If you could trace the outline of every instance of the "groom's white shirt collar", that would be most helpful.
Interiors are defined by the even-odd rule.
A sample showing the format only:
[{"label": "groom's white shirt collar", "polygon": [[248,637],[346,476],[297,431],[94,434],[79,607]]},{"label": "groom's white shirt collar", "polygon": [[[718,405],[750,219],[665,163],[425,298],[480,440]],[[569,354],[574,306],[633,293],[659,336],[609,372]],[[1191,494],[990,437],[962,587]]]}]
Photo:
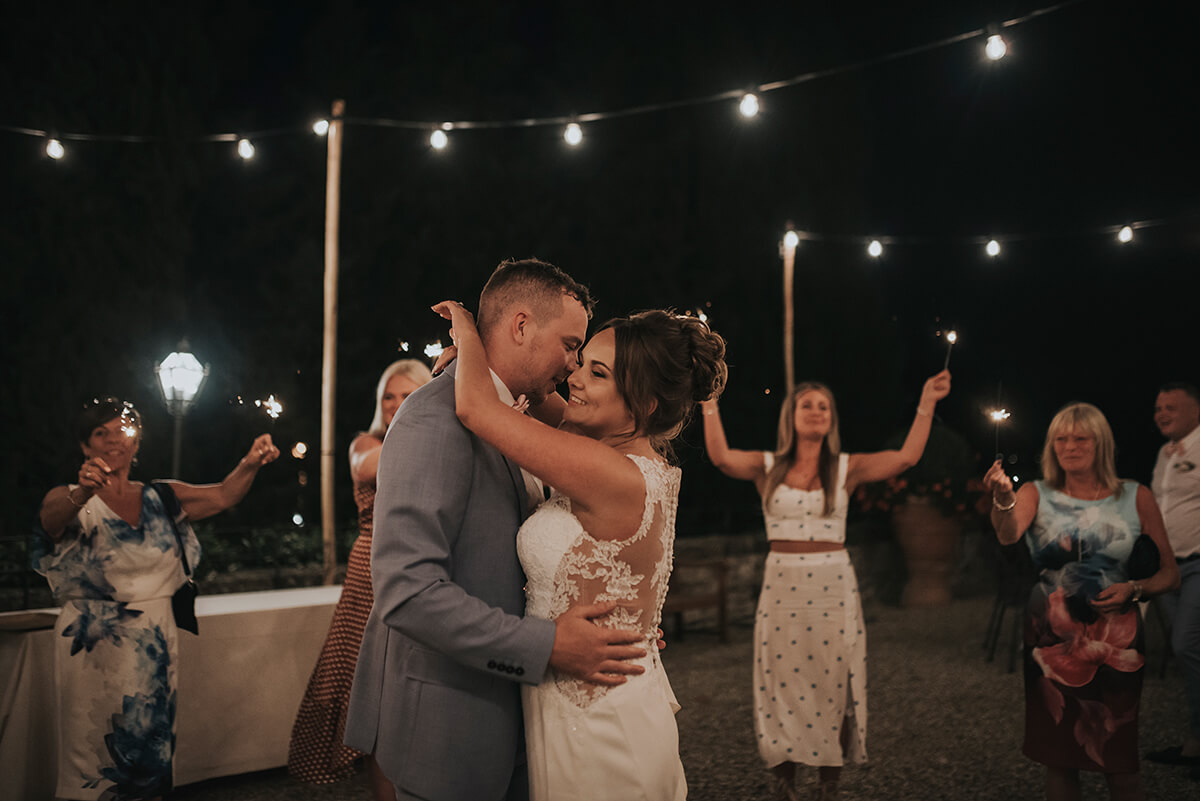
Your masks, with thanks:
[{"label": "groom's white shirt collar", "polygon": [[502,380],[494,371],[488,368],[500,399],[511,406],[515,405],[515,398]]}]

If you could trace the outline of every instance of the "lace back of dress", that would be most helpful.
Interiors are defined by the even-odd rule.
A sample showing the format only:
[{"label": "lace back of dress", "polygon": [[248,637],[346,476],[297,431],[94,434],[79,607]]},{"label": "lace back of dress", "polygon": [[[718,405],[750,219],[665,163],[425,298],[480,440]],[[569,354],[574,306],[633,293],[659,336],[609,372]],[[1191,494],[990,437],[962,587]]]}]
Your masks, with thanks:
[{"label": "lace back of dress", "polygon": [[[555,580],[555,594],[550,617],[556,617],[575,605],[615,601],[619,606],[599,625],[641,631],[647,643],[655,641],[672,566],[679,477],[679,470],[654,460],[631,456],[643,474],[646,490],[642,521],[636,533],[626,540],[596,540],[585,533],[576,540],[559,565]],[[578,706],[585,706],[601,694],[604,689],[561,677],[560,686]]]}]

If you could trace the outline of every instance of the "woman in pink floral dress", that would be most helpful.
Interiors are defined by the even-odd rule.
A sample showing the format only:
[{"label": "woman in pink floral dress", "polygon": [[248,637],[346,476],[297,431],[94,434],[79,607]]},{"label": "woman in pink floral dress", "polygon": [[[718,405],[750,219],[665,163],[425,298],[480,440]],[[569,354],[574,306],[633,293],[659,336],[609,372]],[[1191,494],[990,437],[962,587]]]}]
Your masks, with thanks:
[{"label": "woman in pink floral dress", "polygon": [[[1050,424],[1042,456],[1042,479],[1015,491],[998,460],[983,479],[993,494],[992,520],[1001,543],[1010,544],[1024,537],[1041,575],[1028,604],[1025,638],[1026,719],[1023,753],[1046,766],[1045,797],[1051,799],[1080,799],[1079,770],[1104,772],[1113,799],[1143,799],[1138,772],[1137,720],[1144,665],[1144,638],[1136,601],[1178,586],[1178,572],[1153,495],[1146,487],[1116,478],[1114,437],[1104,415],[1091,404],[1077,403],[1063,408]],[[1136,540],[1144,532],[1156,543],[1160,555],[1158,572],[1142,581],[1131,580],[1126,569]]]}]

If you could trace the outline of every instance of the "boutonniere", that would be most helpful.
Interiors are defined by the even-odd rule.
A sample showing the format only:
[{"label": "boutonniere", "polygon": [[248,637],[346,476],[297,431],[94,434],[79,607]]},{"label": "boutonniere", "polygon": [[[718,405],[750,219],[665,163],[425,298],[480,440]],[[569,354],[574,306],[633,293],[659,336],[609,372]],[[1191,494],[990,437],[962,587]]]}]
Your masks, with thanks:
[{"label": "boutonniere", "polygon": [[1196,464],[1191,461],[1186,460],[1177,462],[1173,466],[1174,470],[1181,472],[1190,472],[1196,468]]}]

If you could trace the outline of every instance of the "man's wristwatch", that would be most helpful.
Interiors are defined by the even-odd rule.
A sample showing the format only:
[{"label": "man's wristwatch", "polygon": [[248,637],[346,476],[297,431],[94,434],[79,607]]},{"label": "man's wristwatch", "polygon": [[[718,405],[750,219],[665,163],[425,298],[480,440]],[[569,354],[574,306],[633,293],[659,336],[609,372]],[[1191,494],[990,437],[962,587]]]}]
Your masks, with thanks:
[{"label": "man's wristwatch", "polygon": [[1142,599],[1143,591],[1142,585],[1139,582],[1130,580],[1132,591],[1129,601],[1131,603],[1140,601]]}]

